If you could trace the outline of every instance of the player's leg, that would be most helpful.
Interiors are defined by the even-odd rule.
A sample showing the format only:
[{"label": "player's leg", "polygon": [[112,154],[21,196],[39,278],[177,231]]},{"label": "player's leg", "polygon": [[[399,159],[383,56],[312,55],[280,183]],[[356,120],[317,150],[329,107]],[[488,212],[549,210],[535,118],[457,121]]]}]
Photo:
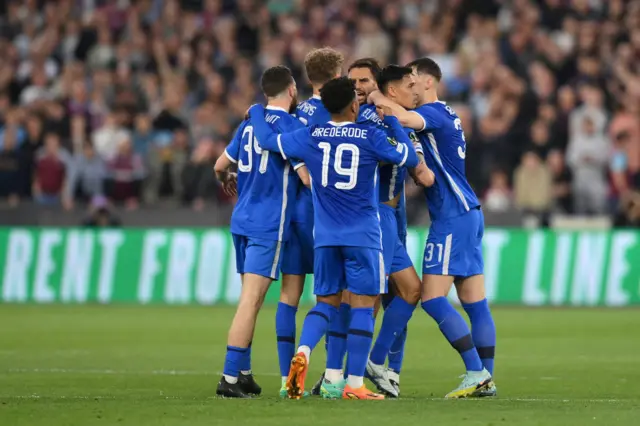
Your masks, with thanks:
[{"label": "player's leg", "polygon": [[391,382],[387,370],[384,366],[385,361],[398,335],[405,333],[407,325],[412,316],[416,305],[420,297],[420,280],[403,246],[402,253],[395,255],[396,263],[392,268],[402,268],[392,273],[393,279],[397,286],[397,294],[391,301],[385,310],[382,324],[367,365],[367,376],[385,396],[398,397],[399,379],[399,373],[393,376],[396,386]]},{"label": "player's leg", "polygon": [[304,384],[309,363],[311,352],[327,332],[332,319],[337,313],[341,298],[341,292],[344,286],[342,262],[342,256],[339,248],[333,247],[323,247],[316,250],[314,262],[314,293],[317,297],[317,303],[308,313],[303,324],[299,345],[295,355],[292,360],[286,383],[287,395],[293,399],[300,399],[304,394]]},{"label": "player's leg", "polygon": [[[494,363],[496,340],[496,327],[485,295],[484,270],[482,251],[483,219],[481,211],[477,211],[475,215],[477,220],[477,232],[473,249],[468,251],[469,264],[468,277],[457,279],[455,283],[458,296],[470,320],[472,338],[484,367],[493,377],[494,373]],[[479,391],[477,396],[494,396],[498,393],[495,384],[491,383],[488,390]]]},{"label": "player's leg", "polygon": [[398,237],[398,227],[394,209],[385,205],[380,205],[380,221],[382,237],[383,256],[386,274],[392,274],[395,281],[402,290],[405,298],[399,297],[394,297],[386,308],[379,334],[371,352],[366,372],[369,379],[375,384],[379,391],[388,396],[397,397],[397,391],[388,379],[387,370],[384,366],[389,351],[398,334],[405,328],[412,315],[420,293],[420,281],[405,248]]},{"label": "player's leg", "polygon": [[343,398],[350,399],[384,399],[384,396],[376,394],[368,390],[364,384],[364,376],[369,353],[372,345],[374,328],[373,307],[379,294],[386,292],[386,277],[382,253],[378,250],[356,247],[343,247],[342,250],[345,255],[345,272],[347,287],[350,291],[351,313],[347,339],[347,381],[343,393]]},{"label": "player's leg", "polygon": [[478,353],[472,339],[470,330],[465,320],[451,304],[447,298],[456,275],[464,275],[467,268],[465,253],[470,242],[469,235],[469,229],[463,221],[468,219],[465,215],[459,218],[434,222],[431,227],[425,250],[423,269],[422,296],[422,307],[437,323],[442,333],[452,346],[459,354],[464,362],[467,373],[461,385],[445,396],[449,398],[469,397],[480,388],[486,388],[490,380],[490,374],[484,369]]},{"label": "player's leg", "polygon": [[302,245],[299,234],[302,229],[299,224],[292,222],[290,237],[283,247],[282,272],[281,291],[275,319],[278,356],[280,371],[282,378],[280,397],[286,397],[285,381],[288,375],[291,361],[295,353],[296,335],[296,316],[300,299],[304,288],[305,274],[313,272],[311,268],[308,272],[304,264],[303,254],[305,249]]},{"label": "player's leg", "polygon": [[[407,325],[395,338],[388,353],[387,376],[390,383],[393,387],[398,395],[400,395],[400,377],[408,331]],[[398,292],[396,284],[392,277],[390,277],[389,284],[389,292],[382,297],[383,308],[386,309]],[[420,288],[418,288],[417,301],[419,301],[420,295]],[[418,278],[419,285],[421,285],[420,279]]]},{"label": "player's leg", "polygon": [[[397,335],[392,345],[388,355],[387,374],[390,382],[398,394],[400,394],[400,375],[403,362],[408,330],[406,326],[399,335]],[[387,295],[395,296],[396,286],[392,276],[390,282],[390,290],[394,290],[387,293]],[[406,248],[406,234],[402,232],[399,236],[401,244]],[[387,305],[392,301],[392,296],[385,301],[383,297],[383,306],[386,310],[385,302]],[[418,289],[418,302],[420,297],[420,289]],[[422,285],[419,277],[419,285]],[[396,209],[396,218],[398,213]]]},{"label": "player's leg", "polygon": [[[239,303],[229,331],[227,349],[223,374],[217,389],[217,394],[229,397],[246,397],[249,393],[258,394],[262,391],[251,376],[250,358],[250,345],[252,340],[258,313],[262,305],[267,291],[272,281],[277,278],[280,264],[280,242],[234,236],[234,243],[236,247],[236,261],[238,270],[242,275],[242,288]],[[240,375],[243,370],[246,374]]]}]

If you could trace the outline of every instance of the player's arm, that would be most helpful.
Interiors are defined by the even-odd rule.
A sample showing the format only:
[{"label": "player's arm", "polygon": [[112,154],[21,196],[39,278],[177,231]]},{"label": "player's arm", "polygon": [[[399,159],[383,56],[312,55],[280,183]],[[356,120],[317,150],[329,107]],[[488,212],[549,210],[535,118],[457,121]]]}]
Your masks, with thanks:
[{"label": "player's arm", "polygon": [[309,138],[309,133],[307,128],[303,128],[287,133],[277,133],[266,121],[264,115],[264,107],[259,104],[255,104],[249,110],[250,120],[254,130],[254,136],[257,138],[261,148],[273,152],[279,152],[286,161],[289,157],[302,160],[304,157],[304,144]]},{"label": "player's arm", "polygon": [[386,115],[388,114],[397,117],[402,126],[411,128],[417,131],[422,131],[427,127],[424,119],[421,115],[414,111],[408,111],[403,107],[399,105],[382,94],[380,91],[376,90],[369,95],[369,102],[374,104],[378,107],[382,108]]},{"label": "player's arm", "polygon": [[309,189],[311,184],[310,181],[310,175],[308,169],[305,164],[305,163],[296,161],[298,160],[292,160],[290,161],[294,169],[298,175],[303,184]]},{"label": "player's arm", "polygon": [[220,157],[216,161],[214,168],[216,178],[222,183],[224,192],[228,195],[237,195],[237,174],[229,171],[229,168],[238,161],[242,134],[245,125],[240,125],[237,130],[233,138]]},{"label": "player's arm", "polygon": [[309,174],[309,169],[303,164],[305,163],[299,163],[296,169],[296,167],[292,168],[298,173],[298,176],[302,182],[302,184],[308,188],[311,188],[311,177]]},{"label": "player's arm", "polygon": [[[435,174],[427,167],[423,157],[419,157],[414,147],[414,143],[407,134],[405,130],[400,124],[396,117],[392,116],[385,116],[384,122],[388,125],[391,130],[394,137],[397,142],[397,148],[390,151],[385,147],[389,157],[388,161],[408,168],[411,175],[417,184],[427,187],[432,186],[435,181]],[[398,157],[395,152],[402,155],[402,159],[400,163],[389,161],[392,156]]]}]

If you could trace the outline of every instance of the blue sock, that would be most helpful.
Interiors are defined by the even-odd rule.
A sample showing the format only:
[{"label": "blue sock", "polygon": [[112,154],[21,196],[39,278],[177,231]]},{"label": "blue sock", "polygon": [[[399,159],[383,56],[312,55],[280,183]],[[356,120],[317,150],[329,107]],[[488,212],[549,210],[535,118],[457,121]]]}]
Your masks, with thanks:
[{"label": "blue sock", "polygon": [[338,309],[326,303],[318,302],[309,312],[306,317],[303,324],[299,345],[300,346],[308,346],[312,351],[328,330],[329,325],[332,319],[337,313]]},{"label": "blue sock", "polygon": [[370,357],[371,362],[378,365],[384,365],[387,356],[398,334],[405,328],[413,313],[415,306],[411,305],[400,297],[395,297],[385,311],[381,327],[375,343],[371,352]]},{"label": "blue sock", "polygon": [[296,327],[296,319],[297,307],[292,306],[279,301],[277,309],[275,321],[277,341],[277,347],[279,362],[281,376],[287,376],[289,371],[291,360],[295,353]]},{"label": "blue sock", "polygon": [[238,377],[239,373],[243,366],[243,363],[246,362],[246,355],[250,348],[243,348],[232,346],[227,346],[227,350],[224,367],[223,374],[229,376],[234,377]]},{"label": "blue sock", "polygon": [[388,358],[388,368],[394,370],[396,373],[400,373],[403,361],[405,349],[405,345],[407,338],[407,327],[405,327],[396,337],[389,351]]},{"label": "blue sock", "polygon": [[351,308],[349,304],[341,303],[338,313],[334,317],[329,325],[329,329],[326,338],[328,342],[326,367],[332,369],[343,369],[343,364],[347,346],[347,332],[349,327],[350,313]]},{"label": "blue sock", "polygon": [[496,338],[496,331],[494,322],[486,299],[470,304],[463,304],[463,307],[468,315],[471,323],[471,331],[474,344],[482,361],[484,367],[493,375]]},{"label": "blue sock", "polygon": [[422,307],[438,324],[441,331],[455,350],[457,350],[461,356],[464,362],[467,371],[481,371],[483,366],[477,351],[475,347],[467,324],[463,318],[453,307],[449,302],[446,297],[439,297],[422,303]]},{"label": "blue sock", "polygon": [[351,308],[351,318],[348,331],[347,344],[348,357],[347,364],[347,375],[358,376],[363,377],[365,372],[367,362],[373,338],[374,325],[373,308]]}]

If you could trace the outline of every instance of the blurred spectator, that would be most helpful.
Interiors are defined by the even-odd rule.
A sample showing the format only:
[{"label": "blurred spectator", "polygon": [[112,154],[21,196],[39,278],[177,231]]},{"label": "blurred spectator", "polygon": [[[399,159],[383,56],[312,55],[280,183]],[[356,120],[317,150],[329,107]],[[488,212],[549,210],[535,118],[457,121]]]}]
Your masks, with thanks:
[{"label": "blurred spectator", "polygon": [[570,169],[566,167],[565,161],[562,151],[556,149],[549,152],[547,159],[547,165],[552,177],[552,186],[553,208],[557,213],[569,214],[573,212],[573,205],[572,186],[573,176]]},{"label": "blurred spectator", "polygon": [[0,199],[6,199],[10,207],[14,207],[18,204],[23,185],[22,181],[25,177],[21,165],[20,156],[16,146],[15,138],[9,135],[5,134],[5,136],[2,147],[0,151]]},{"label": "blurred spectator", "polygon": [[41,204],[50,206],[59,204],[61,200],[61,196],[67,174],[69,159],[69,155],[65,150],[60,147],[60,140],[58,135],[54,133],[46,133],[44,140],[44,146],[37,156],[35,175],[32,192],[36,201]]},{"label": "blurred spectator", "polygon": [[118,123],[117,118],[115,114],[110,114],[105,119],[104,125],[98,130],[93,133],[93,145],[100,156],[107,161],[109,161],[117,155],[118,147],[123,140],[128,140],[129,136],[128,132]]},{"label": "blurred spectator", "polygon": [[516,207],[526,213],[539,214],[545,214],[550,210],[552,199],[552,179],[551,174],[539,156],[535,151],[526,151],[522,158],[522,164],[516,169],[514,177],[514,187]]},{"label": "blurred spectator", "polygon": [[114,202],[124,202],[128,209],[134,209],[138,207],[141,196],[141,188],[142,182],[145,172],[142,159],[139,155],[133,152],[132,144],[130,138],[125,138],[119,141],[116,155],[107,163],[107,175],[106,186],[108,195]]},{"label": "blurred spectator", "polygon": [[576,112],[582,119],[579,128],[573,128],[567,154],[567,161],[573,171],[573,191],[575,212],[579,214],[604,214],[606,210],[607,187],[606,174],[608,163],[609,141],[604,132],[604,122],[600,121],[596,122],[594,117]]},{"label": "blurred spectator", "polygon": [[203,210],[205,203],[205,199],[209,198],[215,186],[213,175],[211,171],[213,166],[212,158],[213,148],[213,142],[209,140],[202,140],[193,152],[189,161],[185,166],[182,173],[182,187],[184,188],[183,199],[184,203],[190,205],[196,210]]},{"label": "blurred spectator", "polygon": [[484,197],[483,205],[488,211],[499,212],[505,212],[511,209],[512,205],[512,194],[509,185],[509,179],[507,174],[501,170],[495,170],[491,175],[489,187]]},{"label": "blurred spectator", "polygon": [[145,188],[145,199],[147,203],[152,203],[160,197],[164,198],[173,196],[179,199],[182,197],[182,188],[181,173],[184,168],[188,158],[187,147],[188,149],[188,135],[185,130],[180,129],[173,133],[164,132],[158,133],[155,139],[155,143],[149,154],[149,172]]},{"label": "blurred spectator", "polygon": [[107,174],[106,167],[103,159],[97,155],[94,148],[90,143],[86,143],[81,153],[76,154],[69,165],[63,202],[66,209],[73,208],[74,200],[90,201],[93,196],[104,195],[104,182]]},{"label": "blurred spectator", "polygon": [[90,204],[88,217],[84,219],[82,225],[86,227],[119,227],[121,224],[120,220],[112,211],[106,198],[106,197],[98,195],[93,197]]}]

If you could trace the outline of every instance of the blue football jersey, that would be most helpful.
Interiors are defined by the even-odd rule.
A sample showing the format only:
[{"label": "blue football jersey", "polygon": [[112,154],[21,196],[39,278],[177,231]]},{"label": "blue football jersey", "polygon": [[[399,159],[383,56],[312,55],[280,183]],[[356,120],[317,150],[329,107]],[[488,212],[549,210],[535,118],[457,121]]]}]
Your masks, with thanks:
[{"label": "blue football jersey", "polygon": [[466,178],[465,168],[466,146],[461,121],[455,112],[443,102],[438,101],[420,106],[414,110],[424,121],[424,128],[417,132],[424,150],[427,166],[435,173],[435,185],[425,189],[431,220],[458,216],[480,206],[478,199]]},{"label": "blue football jersey", "polygon": [[[298,105],[295,114],[302,124],[306,126],[310,126],[314,124],[324,124],[331,120],[330,114],[323,105],[319,96],[315,95]],[[313,224],[313,204],[311,190],[304,185],[300,185],[298,191],[296,199],[296,203],[292,217],[292,221],[299,223],[304,223]]]},{"label": "blue football jersey", "polygon": [[[231,232],[238,235],[280,241],[286,241],[288,237],[289,224],[293,202],[300,182],[294,170],[294,166],[279,154],[262,149],[256,139],[253,125],[249,119],[241,123],[231,143],[226,148],[225,153],[229,159],[238,165],[238,199],[231,218]],[[298,120],[283,109],[270,106],[266,107],[264,120],[278,132],[292,131],[303,127]]]},{"label": "blue football jersey", "polygon": [[350,123],[335,123],[331,121],[326,124],[277,135],[260,116],[260,105],[252,107],[251,114],[257,113],[257,119],[253,120],[259,142],[263,148],[281,152],[283,158],[297,158],[305,163],[311,175],[315,226],[315,247],[338,246],[351,246],[381,249],[381,235],[378,214],[378,196],[377,171],[379,162],[387,162],[410,167],[417,167],[418,159],[411,143],[399,123],[393,116],[387,120],[399,134],[394,138],[387,137],[386,133],[369,125]]},{"label": "blue football jersey", "polygon": [[316,124],[324,124],[331,120],[331,116],[322,103],[320,96],[314,94],[312,97],[298,105],[295,114],[302,123],[306,126],[310,126]]},{"label": "blue football jersey", "polygon": [[[399,167],[394,164],[385,164],[380,167],[380,182],[379,186],[380,190],[380,202],[386,202],[392,200],[402,193],[404,189],[404,183],[408,172],[406,167]],[[393,132],[377,114],[375,105],[369,104],[365,104],[360,107],[358,119],[357,123],[368,124],[374,126],[387,133],[388,136],[393,137]],[[412,142],[418,140],[413,129],[405,128],[405,131],[410,138]]]}]

